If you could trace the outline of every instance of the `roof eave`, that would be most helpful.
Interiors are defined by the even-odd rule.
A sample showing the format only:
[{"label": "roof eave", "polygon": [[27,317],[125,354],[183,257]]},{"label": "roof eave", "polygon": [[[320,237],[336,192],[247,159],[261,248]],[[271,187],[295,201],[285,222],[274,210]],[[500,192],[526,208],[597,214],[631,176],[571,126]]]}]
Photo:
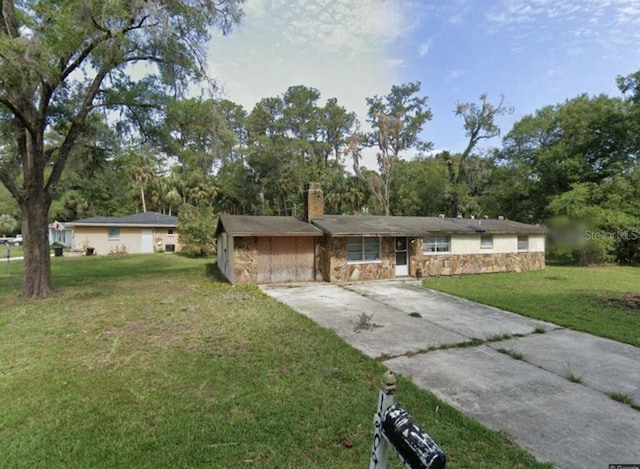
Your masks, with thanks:
[{"label": "roof eave", "polygon": [[146,224],[114,223],[77,223],[72,222],[68,223],[65,223],[64,227],[132,227],[147,228],[164,227],[175,228],[178,224],[164,224],[160,223],[154,224]]},{"label": "roof eave", "polygon": [[228,236],[235,237],[293,237],[291,236],[300,237],[319,237],[324,234],[320,232],[316,233],[304,232],[242,232],[238,231],[234,232],[225,231]]}]

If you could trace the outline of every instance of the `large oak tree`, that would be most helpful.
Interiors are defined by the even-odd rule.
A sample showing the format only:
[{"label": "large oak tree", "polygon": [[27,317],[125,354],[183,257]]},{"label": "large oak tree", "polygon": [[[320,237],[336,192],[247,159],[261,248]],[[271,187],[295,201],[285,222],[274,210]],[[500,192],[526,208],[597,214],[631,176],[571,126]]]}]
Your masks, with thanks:
[{"label": "large oak tree", "polygon": [[361,169],[359,162],[361,155],[357,147],[358,145],[353,138],[350,147],[350,153],[354,161],[354,170],[358,176],[366,180],[372,193],[380,204],[385,215],[390,216],[391,187],[394,173],[394,167],[399,160],[401,154],[410,150],[424,151],[430,149],[432,144],[421,139],[420,134],[425,124],[432,118],[432,114],[427,104],[427,97],[419,97],[421,82],[392,86],[390,93],[383,97],[377,95],[371,98],[366,98],[368,109],[368,115],[367,122],[371,125],[372,131],[354,139],[362,139],[366,145],[378,149],[376,155],[379,168],[379,177],[366,170]]},{"label": "large oak tree", "polygon": [[[25,243],[25,266],[23,298],[44,298],[52,293],[48,239],[48,213],[69,156],[89,126],[91,113],[124,110],[123,116],[135,116],[135,107],[154,108],[165,93],[179,95],[192,83],[206,83],[205,48],[212,28],[227,32],[240,20],[242,0],[40,0],[26,1],[0,0],[0,180],[20,205]],[[135,66],[141,62],[152,66]]]}]

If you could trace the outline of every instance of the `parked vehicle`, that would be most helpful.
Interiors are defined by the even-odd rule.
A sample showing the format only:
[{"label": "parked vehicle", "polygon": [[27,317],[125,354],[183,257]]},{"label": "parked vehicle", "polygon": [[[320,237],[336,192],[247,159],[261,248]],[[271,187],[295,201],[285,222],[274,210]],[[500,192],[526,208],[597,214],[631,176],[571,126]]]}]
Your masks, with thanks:
[{"label": "parked vehicle", "polygon": [[8,245],[19,246],[23,244],[23,238],[21,234],[19,234],[15,237],[0,237],[0,244],[4,245]]}]

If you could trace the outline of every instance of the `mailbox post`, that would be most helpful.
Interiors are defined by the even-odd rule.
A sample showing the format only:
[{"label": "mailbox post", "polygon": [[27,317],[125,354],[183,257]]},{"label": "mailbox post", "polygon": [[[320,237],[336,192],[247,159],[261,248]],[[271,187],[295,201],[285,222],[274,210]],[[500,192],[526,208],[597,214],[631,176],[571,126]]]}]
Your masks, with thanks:
[{"label": "mailbox post", "polygon": [[407,411],[403,409],[400,405],[395,403],[395,377],[391,371],[387,371],[383,376],[377,410],[374,419],[375,430],[372,454],[369,469],[387,469],[387,454],[389,445],[394,449],[405,466],[410,469],[445,469],[446,461],[446,456],[434,441],[414,421]]},{"label": "mailbox post", "polygon": [[392,406],[395,402],[396,381],[394,373],[389,370],[383,374],[382,380],[380,384],[380,389],[377,409],[374,418],[374,424],[375,430],[371,457],[369,469],[387,469],[387,463],[388,443],[382,432],[382,428],[384,420],[384,416],[388,408]]}]

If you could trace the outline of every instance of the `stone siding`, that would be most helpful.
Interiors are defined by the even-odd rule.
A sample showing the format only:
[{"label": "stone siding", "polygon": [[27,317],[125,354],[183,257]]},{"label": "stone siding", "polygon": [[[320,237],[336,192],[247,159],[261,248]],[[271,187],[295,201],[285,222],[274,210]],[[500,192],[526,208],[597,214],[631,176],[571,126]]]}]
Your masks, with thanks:
[{"label": "stone siding", "polygon": [[379,262],[348,263],[346,259],[346,238],[331,238],[325,236],[319,241],[316,265],[323,281],[337,282],[367,280],[390,279],[395,277],[395,257],[394,238],[381,238],[381,258]]},{"label": "stone siding", "polygon": [[316,247],[316,256],[315,260],[316,274],[316,280],[320,280],[330,282],[331,262],[332,257],[331,253],[340,252],[341,249],[344,250],[344,255],[346,255],[346,243],[342,243],[340,238],[332,238],[326,235],[319,238]]},{"label": "stone siding", "polygon": [[478,254],[450,255],[443,254],[433,255],[419,255],[411,258],[411,275],[416,277],[417,269],[422,269],[422,276],[440,276],[506,272],[519,272],[541,270],[545,268],[545,252],[524,252],[522,253]]},{"label": "stone siding", "polygon": [[234,259],[233,264],[235,283],[242,284],[257,283],[258,275],[258,246],[256,237],[236,237],[234,240]]}]

